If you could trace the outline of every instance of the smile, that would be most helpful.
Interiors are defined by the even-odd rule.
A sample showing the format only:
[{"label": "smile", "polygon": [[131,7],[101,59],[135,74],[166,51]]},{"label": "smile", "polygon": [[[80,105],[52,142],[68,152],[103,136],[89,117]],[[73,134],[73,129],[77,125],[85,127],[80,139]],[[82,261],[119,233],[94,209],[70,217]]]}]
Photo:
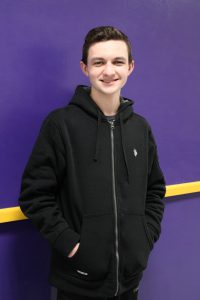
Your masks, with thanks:
[{"label": "smile", "polygon": [[113,80],[108,81],[104,80],[99,80],[102,82],[108,84],[112,83],[117,81],[119,79],[115,79]]}]

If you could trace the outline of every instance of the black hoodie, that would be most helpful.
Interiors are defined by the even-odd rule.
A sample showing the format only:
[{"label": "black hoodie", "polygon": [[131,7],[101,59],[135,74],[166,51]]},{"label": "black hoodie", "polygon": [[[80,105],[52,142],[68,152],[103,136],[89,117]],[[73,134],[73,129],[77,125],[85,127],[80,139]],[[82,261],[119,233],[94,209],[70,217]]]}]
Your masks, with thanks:
[{"label": "black hoodie", "polygon": [[[37,139],[23,174],[19,204],[24,214],[31,219],[42,234],[48,241],[52,249],[51,266],[49,277],[50,283],[59,289],[85,296],[98,297],[111,297],[119,295],[132,288],[137,288],[147,265],[149,255],[161,232],[161,224],[164,208],[163,198],[165,194],[165,181],[159,165],[156,145],[149,125],[145,119],[132,110],[133,101],[122,97],[114,122],[109,122],[106,117],[97,105],[90,97],[89,88],[85,86],[78,86],[72,99],[67,106],[50,112],[43,122]],[[78,250],[72,258],[67,256],[78,242],[81,242]]]}]

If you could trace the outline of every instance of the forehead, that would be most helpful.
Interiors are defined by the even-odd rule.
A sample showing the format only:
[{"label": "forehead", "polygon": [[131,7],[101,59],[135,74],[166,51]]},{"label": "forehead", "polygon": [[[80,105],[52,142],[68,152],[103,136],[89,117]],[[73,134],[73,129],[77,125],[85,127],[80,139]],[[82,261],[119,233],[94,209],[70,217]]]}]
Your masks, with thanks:
[{"label": "forehead", "polygon": [[112,40],[108,40],[110,41],[105,41],[94,43],[96,44],[91,45],[88,51],[88,60],[90,60],[96,57],[100,57],[106,59],[111,59],[115,57],[123,57],[127,59],[128,59],[128,49],[126,44],[124,41]]}]

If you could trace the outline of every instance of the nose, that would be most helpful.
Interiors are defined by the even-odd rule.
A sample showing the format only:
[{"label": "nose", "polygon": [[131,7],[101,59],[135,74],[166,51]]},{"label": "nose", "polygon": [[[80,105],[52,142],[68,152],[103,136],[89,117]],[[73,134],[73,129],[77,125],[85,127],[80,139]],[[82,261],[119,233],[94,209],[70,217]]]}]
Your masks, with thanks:
[{"label": "nose", "polygon": [[106,76],[111,76],[115,74],[115,72],[113,64],[109,62],[107,62],[104,66],[103,74]]}]

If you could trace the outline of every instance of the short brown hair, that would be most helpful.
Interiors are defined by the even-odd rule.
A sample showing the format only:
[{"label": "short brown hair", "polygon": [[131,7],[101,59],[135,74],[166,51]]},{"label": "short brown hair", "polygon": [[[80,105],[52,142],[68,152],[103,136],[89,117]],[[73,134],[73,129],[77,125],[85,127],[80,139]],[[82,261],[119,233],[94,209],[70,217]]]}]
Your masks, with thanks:
[{"label": "short brown hair", "polygon": [[99,26],[101,27],[96,27],[90,30],[87,34],[85,38],[82,50],[82,60],[87,66],[87,60],[89,48],[94,44],[98,42],[106,41],[111,40],[120,40],[125,42],[127,46],[128,50],[128,59],[129,63],[131,63],[133,59],[131,51],[131,46],[130,42],[128,38],[123,32],[116,28],[112,26]]}]

